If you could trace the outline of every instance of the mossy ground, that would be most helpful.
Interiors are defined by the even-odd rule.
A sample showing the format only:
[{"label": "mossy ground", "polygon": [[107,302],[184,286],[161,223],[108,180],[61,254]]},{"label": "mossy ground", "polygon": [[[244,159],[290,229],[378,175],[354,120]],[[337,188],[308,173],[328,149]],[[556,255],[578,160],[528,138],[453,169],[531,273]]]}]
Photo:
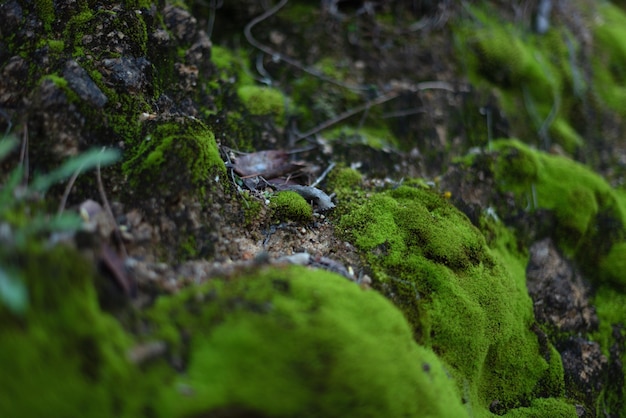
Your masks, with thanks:
[{"label": "mossy ground", "polygon": [[[562,396],[563,380],[558,361],[548,363],[550,355],[544,352],[531,328],[534,321],[531,302],[526,291],[523,269],[507,268],[501,258],[490,250],[481,234],[464,216],[437,193],[426,189],[402,186],[394,190],[374,193],[361,205],[354,205],[338,222],[339,233],[344,235],[361,251],[373,270],[376,279],[375,286],[388,296],[402,310],[412,326],[416,341],[432,349],[448,364],[469,409],[477,416],[489,416],[489,408],[495,401],[504,411],[527,404],[538,391],[557,397]],[[517,265],[523,266],[523,261],[516,261]],[[550,371],[556,366],[557,372]]]},{"label": "mossy ground", "polygon": [[[593,282],[596,294],[594,300],[600,324],[599,329],[591,338],[601,343],[607,357],[621,362],[625,358],[622,348],[609,354],[609,347],[618,347],[623,338],[620,331],[616,331],[626,318],[626,313],[619,307],[624,298],[624,261],[626,256],[625,231],[626,213],[622,192],[613,188],[600,176],[585,166],[565,157],[548,154],[532,149],[516,140],[499,140],[494,145],[497,155],[493,166],[500,189],[514,192],[522,209],[530,213],[539,210],[548,210],[554,214],[555,223],[547,232],[558,244],[586,273],[586,278]],[[614,410],[623,411],[624,389],[613,390],[607,387],[605,394],[599,399],[599,403]]]},{"label": "mossy ground", "polygon": [[551,155],[534,150],[516,140],[502,140],[494,143],[494,149],[498,153],[494,165],[494,171],[501,191],[514,191],[521,206],[528,210],[547,209],[554,212],[556,221],[553,234],[560,247],[578,260],[583,267],[594,271],[588,278],[601,282],[609,282],[624,289],[624,277],[621,271],[626,235],[626,210],[618,194],[603,178],[584,166],[565,157]]},{"label": "mossy ground", "polygon": [[186,357],[188,361],[187,372],[172,382],[170,394],[162,398],[164,415],[175,416],[233,410],[276,417],[289,416],[356,416],[367,417],[390,416],[461,417],[466,415],[455,385],[433,351],[413,343],[410,329],[399,311],[375,291],[362,289],[344,278],[330,273],[292,267],[263,269],[224,280],[214,280],[205,285],[187,290],[178,296],[160,299],[151,311],[157,327],[168,336],[183,332],[191,336]]}]

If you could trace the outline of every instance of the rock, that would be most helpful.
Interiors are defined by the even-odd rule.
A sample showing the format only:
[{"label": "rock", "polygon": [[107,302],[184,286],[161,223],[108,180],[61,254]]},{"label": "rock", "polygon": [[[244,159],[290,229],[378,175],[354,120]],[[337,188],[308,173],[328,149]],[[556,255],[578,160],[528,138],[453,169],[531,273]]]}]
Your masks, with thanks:
[{"label": "rock", "polygon": [[598,322],[594,307],[590,303],[588,296],[588,286],[583,283],[581,274],[574,269],[571,264],[558,252],[550,238],[546,238],[533,244],[529,249],[530,257],[526,273],[529,293],[534,303],[535,318],[541,323],[555,328],[559,332],[585,333],[597,330]]},{"label": "rock", "polygon": [[121,91],[136,92],[134,93],[142,92],[147,83],[146,73],[146,69],[150,67],[150,62],[144,57],[137,58],[121,57],[123,58],[106,59],[102,60],[103,71],[108,83],[114,86]]},{"label": "rock", "polygon": [[65,68],[63,72],[63,76],[67,81],[69,85],[81,99],[85,101],[87,105],[98,108],[102,108],[107,103],[108,99],[104,93],[97,86],[86,71],[74,60],[69,60],[66,64]]}]

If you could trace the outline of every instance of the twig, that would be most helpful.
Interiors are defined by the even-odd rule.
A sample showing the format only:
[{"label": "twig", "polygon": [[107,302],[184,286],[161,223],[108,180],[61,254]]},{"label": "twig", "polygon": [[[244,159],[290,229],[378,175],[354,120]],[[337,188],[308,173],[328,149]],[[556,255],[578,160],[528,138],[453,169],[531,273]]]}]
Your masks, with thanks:
[{"label": "twig", "polygon": [[211,37],[214,26],[216,10],[219,8],[223,5],[223,1],[210,0],[209,5],[209,9],[210,11],[208,20],[207,25],[207,35],[210,39]]},{"label": "twig", "polygon": [[73,174],[69,180],[61,200],[57,214],[60,215],[62,214],[65,208],[67,201],[68,198],[72,188],[77,178],[82,170],[83,165],[81,165]]},{"label": "twig", "polygon": [[29,161],[28,154],[29,142],[28,127],[28,123],[24,123],[24,129],[21,149],[20,152],[20,158],[19,165],[22,166],[24,175],[23,184],[28,184],[29,176]]},{"label": "twig", "polygon": [[282,0],[277,4],[249,22],[244,29],[244,34],[248,42],[255,47],[269,55],[286,63],[308,74],[335,85],[355,91],[365,91],[369,89],[369,87],[359,86],[348,84],[332,78],[328,77],[320,72],[305,66],[297,61],[274,50],[268,46],[261,43],[254,38],[251,31],[254,26],[278,12],[281,8],[287,4],[288,0]]},{"label": "twig", "polygon": [[333,162],[327,167],[323,173],[319,176],[315,182],[310,185],[312,187],[316,187],[330,172],[336,165],[337,164]]},{"label": "twig", "polygon": [[107,198],[102,181],[101,176],[100,163],[98,159],[96,171],[97,182],[99,193],[103,203],[105,210],[113,223],[115,225],[114,232],[119,242],[120,247],[123,254],[124,258],[128,258],[128,254],[124,245],[122,237],[118,226]]},{"label": "twig", "polygon": [[450,83],[442,81],[430,81],[426,82],[422,82],[405,89],[395,91],[391,93],[377,97],[377,98],[347,111],[318,125],[309,131],[296,135],[296,141],[301,140],[328,128],[348,118],[368,109],[373,106],[380,105],[396,98],[402,94],[407,92],[412,93],[417,93],[426,90],[443,90],[452,92],[456,92]]}]

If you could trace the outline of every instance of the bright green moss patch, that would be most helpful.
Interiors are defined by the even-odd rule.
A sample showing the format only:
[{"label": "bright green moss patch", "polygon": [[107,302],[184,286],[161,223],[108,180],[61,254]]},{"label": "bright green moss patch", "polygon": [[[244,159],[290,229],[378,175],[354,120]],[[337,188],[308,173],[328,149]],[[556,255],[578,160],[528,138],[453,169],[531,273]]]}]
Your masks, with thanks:
[{"label": "bright green moss patch", "polygon": [[235,77],[235,80],[238,85],[250,85],[254,83],[254,79],[249,71],[249,64],[248,60],[244,55],[244,51],[240,50],[234,52],[224,47],[217,45],[213,45],[211,52],[211,60],[218,70],[221,79],[227,79],[230,77]]},{"label": "bright green moss patch", "polygon": [[577,418],[578,416],[575,406],[569,404],[563,400],[551,398],[540,398],[534,400],[530,406],[516,409],[511,411],[504,415],[505,418],[544,418],[548,417],[553,418]]},{"label": "bright green moss patch", "polygon": [[618,195],[603,178],[586,167],[565,157],[547,154],[530,148],[516,140],[502,140],[494,142],[493,147],[498,152],[494,165],[494,170],[499,186],[502,190],[515,192],[521,205],[527,210],[546,209],[553,211],[557,222],[553,235],[559,246],[593,272],[592,279],[624,284],[626,280],[621,272],[624,265],[623,258],[626,239],[626,231],[624,227],[626,212]]},{"label": "bright green moss patch", "polygon": [[595,21],[594,34],[594,85],[597,91],[608,106],[622,115],[626,115],[626,89],[624,85],[626,78],[626,47],[623,41],[626,36],[626,13],[617,6],[607,2],[597,6],[602,16]]},{"label": "bright green moss patch", "polygon": [[283,221],[290,220],[300,222],[307,222],[312,220],[312,207],[304,198],[297,193],[292,191],[285,191],[281,192],[278,192],[270,198],[270,208],[272,211],[272,218],[278,221]]},{"label": "bright green moss patch", "polygon": [[342,167],[338,167],[330,173],[328,180],[329,186],[331,190],[341,189],[347,191],[351,191],[361,185],[363,177],[357,170],[350,168]]},{"label": "bright green moss patch", "polygon": [[163,196],[175,196],[186,191],[204,195],[210,184],[215,182],[215,178],[224,177],[225,168],[218,151],[213,133],[201,121],[190,119],[182,119],[175,121],[163,122],[146,125],[144,139],[130,151],[130,156],[124,164],[123,169],[127,175],[131,184],[140,194],[142,190],[152,196],[157,193]]},{"label": "bright green moss patch", "polygon": [[250,85],[246,85],[239,88],[237,92],[240,99],[251,114],[257,116],[272,116],[276,124],[280,126],[284,124],[285,120],[286,106],[286,97],[278,90],[273,88]]},{"label": "bright green moss patch", "polygon": [[53,416],[126,417],[142,416],[148,411],[155,412],[151,405],[151,397],[158,393],[158,386],[152,386],[147,373],[142,384],[137,384],[138,370],[128,362],[126,355],[131,345],[130,339],[113,317],[101,311],[93,284],[95,276],[92,265],[74,250],[61,246],[45,249],[31,243],[26,251],[18,251],[3,247],[0,251],[0,264],[25,282],[28,289],[28,308],[23,316],[15,317],[0,303],[0,361],[2,365],[2,377],[0,381],[0,410],[4,416],[19,417]]},{"label": "bright green moss patch", "polygon": [[618,370],[621,362],[621,376],[617,373],[610,377],[610,384],[606,387],[602,402],[602,409],[610,411],[617,416],[626,416],[626,386],[624,386],[624,376],[626,376],[626,355],[623,342],[626,337],[626,294],[617,292],[607,286],[603,286],[596,293],[593,300],[599,319],[599,329],[593,336],[595,340],[599,342],[609,360],[614,363],[610,366]]},{"label": "bright green moss patch", "polygon": [[489,249],[482,235],[466,217],[438,194],[429,190],[402,186],[397,189],[373,194],[362,205],[355,205],[339,221],[338,228],[363,254],[372,267],[379,288],[401,308],[410,322],[418,342],[434,350],[445,363],[449,364],[469,407],[476,416],[489,416],[488,407],[495,401],[505,410],[526,404],[537,392],[560,397],[563,386],[563,376],[545,359],[550,355],[543,352],[531,327],[534,321],[531,301],[525,289],[523,268],[509,271],[498,256]]},{"label": "bright green moss patch", "polygon": [[401,313],[375,291],[362,289],[344,278],[327,272],[292,268],[268,268],[253,272],[244,272],[228,279],[215,279],[201,286],[184,290],[179,295],[161,298],[151,311],[159,327],[178,328],[189,342],[186,371],[170,384],[170,394],[160,399],[159,409],[166,416],[189,416],[234,411],[246,416],[299,417],[462,417],[467,415],[453,381],[433,352],[414,343],[409,327]]}]

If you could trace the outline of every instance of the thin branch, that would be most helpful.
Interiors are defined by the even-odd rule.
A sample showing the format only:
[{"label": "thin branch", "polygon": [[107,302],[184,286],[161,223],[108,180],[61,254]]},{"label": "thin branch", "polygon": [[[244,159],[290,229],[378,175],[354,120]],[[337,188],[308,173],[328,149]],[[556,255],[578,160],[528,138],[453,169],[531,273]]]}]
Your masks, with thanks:
[{"label": "thin branch", "polygon": [[80,174],[83,166],[81,165],[73,174],[69,180],[61,200],[58,211],[58,215],[62,214],[64,210],[70,193],[77,178]]},{"label": "thin branch", "polygon": [[21,150],[20,151],[20,156],[19,165],[22,166],[24,175],[23,184],[28,184],[29,176],[29,161],[28,154],[29,142],[28,127],[28,123],[24,123],[24,127]]},{"label": "thin branch", "polygon": [[443,90],[451,92],[456,92],[450,83],[442,81],[429,81],[419,83],[406,89],[398,90],[388,94],[380,96],[375,99],[358,106],[320,124],[308,131],[297,135],[296,138],[296,142],[315,134],[332,126],[363,111],[367,110],[371,107],[385,103],[396,98],[402,94],[407,92],[412,93],[417,93],[426,90]]},{"label": "thin branch", "polygon": [[96,171],[97,183],[100,196],[102,200],[105,210],[113,223],[115,225],[114,232],[119,242],[120,247],[123,254],[124,258],[128,258],[128,254],[124,245],[123,240],[112,210],[107,199],[102,180],[99,160],[97,164]]},{"label": "thin branch", "polygon": [[278,12],[281,8],[287,4],[288,0],[282,0],[277,4],[249,22],[244,29],[244,34],[247,40],[250,44],[274,58],[278,59],[308,74],[335,85],[355,91],[365,91],[369,89],[369,87],[360,86],[348,84],[329,77],[318,71],[308,67],[289,57],[281,54],[268,46],[261,43],[254,38],[251,31],[254,26]]},{"label": "thin branch", "polygon": [[323,173],[319,176],[315,182],[310,185],[312,187],[316,187],[330,172],[336,165],[337,164],[333,162],[327,167]]}]

